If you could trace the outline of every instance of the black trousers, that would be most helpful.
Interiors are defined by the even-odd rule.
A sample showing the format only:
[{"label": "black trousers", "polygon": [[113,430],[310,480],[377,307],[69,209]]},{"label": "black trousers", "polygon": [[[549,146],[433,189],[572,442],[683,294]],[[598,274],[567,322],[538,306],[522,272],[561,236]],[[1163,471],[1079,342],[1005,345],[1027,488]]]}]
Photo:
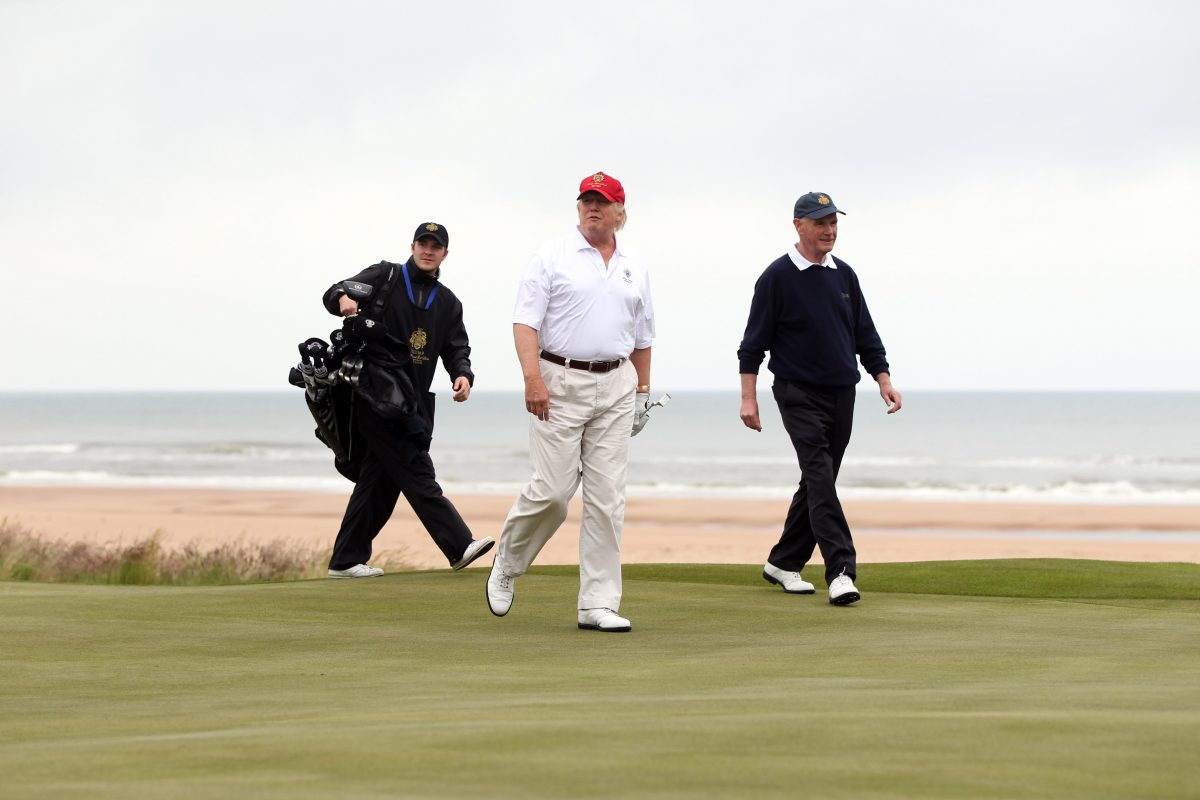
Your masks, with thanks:
[{"label": "black trousers", "polygon": [[795,448],[802,476],[786,517],[781,537],[770,553],[769,562],[782,570],[799,572],[807,563],[818,545],[824,560],[826,582],[831,581],[843,572],[853,579],[856,575],[856,554],[850,530],[837,495],[835,483],[851,435],[855,394],[855,388],[821,388],[776,381],[772,389],[785,427]]},{"label": "black trousers", "polygon": [[452,503],[444,496],[436,478],[433,463],[427,450],[411,437],[399,433],[393,425],[356,400],[354,420],[366,449],[359,478],[352,493],[334,545],[329,568],[344,569],[369,561],[372,553],[372,542],[390,518],[401,493],[451,565],[460,558],[473,538],[470,530]]}]

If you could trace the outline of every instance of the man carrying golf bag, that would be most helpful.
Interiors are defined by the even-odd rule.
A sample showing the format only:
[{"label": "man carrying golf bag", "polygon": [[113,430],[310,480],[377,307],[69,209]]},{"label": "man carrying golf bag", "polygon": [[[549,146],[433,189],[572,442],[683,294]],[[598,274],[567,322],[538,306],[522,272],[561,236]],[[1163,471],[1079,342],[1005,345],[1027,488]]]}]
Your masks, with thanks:
[{"label": "man carrying golf bag", "polygon": [[[439,357],[452,379],[455,402],[467,401],[473,384],[468,336],[463,322],[461,301],[439,281],[441,265],[448,253],[448,233],[442,225],[430,222],[417,227],[411,247],[412,256],[404,265],[383,261],[328,289],[322,299],[328,312],[345,317],[342,331],[334,331],[332,346],[313,339],[301,346],[302,359],[298,371],[308,390],[308,403],[318,424],[317,435],[333,449],[339,472],[356,481],[328,564],[330,577],[353,578],[382,575],[382,569],[368,565],[373,541],[391,515],[401,493],[454,570],[462,569],[494,546],[493,538],[474,540],[466,523],[438,484],[429,451],[434,424],[434,394],[429,392]],[[314,398],[314,390],[329,392]],[[313,358],[305,359],[306,347]]]}]

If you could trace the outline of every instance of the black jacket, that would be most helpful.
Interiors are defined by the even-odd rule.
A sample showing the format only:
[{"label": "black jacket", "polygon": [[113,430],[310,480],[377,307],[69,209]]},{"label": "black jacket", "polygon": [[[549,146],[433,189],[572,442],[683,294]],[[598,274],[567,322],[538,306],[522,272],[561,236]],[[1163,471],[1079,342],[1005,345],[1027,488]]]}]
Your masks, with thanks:
[{"label": "black jacket", "polygon": [[[369,284],[377,292],[382,291],[390,267],[397,270],[382,320],[387,332],[385,337],[368,345],[364,353],[367,361],[389,370],[406,372],[414,384],[431,430],[434,416],[433,397],[429,392],[436,372],[436,361],[440,357],[451,380],[464,375],[473,386],[474,374],[471,369],[469,340],[463,321],[462,304],[450,289],[438,281],[438,275],[425,274],[410,260],[403,266],[384,261],[366,268],[348,280]],[[339,283],[330,287],[323,296],[323,304],[330,313],[340,316],[339,300],[342,290]],[[366,311],[373,298],[360,304],[361,311]],[[404,270],[410,278],[406,286]]]}]

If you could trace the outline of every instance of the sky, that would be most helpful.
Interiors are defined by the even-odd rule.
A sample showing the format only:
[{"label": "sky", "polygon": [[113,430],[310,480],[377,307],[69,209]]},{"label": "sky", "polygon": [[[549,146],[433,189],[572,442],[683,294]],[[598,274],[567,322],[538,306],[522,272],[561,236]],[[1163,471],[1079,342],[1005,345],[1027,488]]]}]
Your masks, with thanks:
[{"label": "sky", "polygon": [[624,182],[629,220],[621,240],[649,265],[657,319],[652,372],[655,389],[738,389],[737,353],[756,276],[795,241],[790,209],[800,193],[826,191],[845,212],[835,253],[855,268],[888,353],[896,388],[904,390],[1200,390],[1200,236],[1196,236],[1200,174],[1200,4],[1188,2],[744,2],[438,2],[75,2],[0,0],[0,278],[6,291],[0,333],[10,349],[3,390],[284,390],[298,342],[338,326],[318,302],[326,287],[382,259],[403,261],[418,222],[440,221],[452,236],[442,279],[463,301],[479,390],[516,390],[522,385],[510,332],[517,280],[535,248],[576,225],[575,200],[580,179],[602,169]]}]

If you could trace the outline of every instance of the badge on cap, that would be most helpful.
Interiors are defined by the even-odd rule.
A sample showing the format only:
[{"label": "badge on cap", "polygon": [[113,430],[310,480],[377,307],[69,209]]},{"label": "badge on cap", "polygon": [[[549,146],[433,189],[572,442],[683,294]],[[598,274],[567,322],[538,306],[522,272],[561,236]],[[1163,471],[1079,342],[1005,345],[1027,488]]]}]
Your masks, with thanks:
[{"label": "badge on cap", "polygon": [[431,232],[435,232],[439,230],[439,226],[434,223],[429,223],[425,225],[425,229]]},{"label": "badge on cap", "polygon": [[817,198],[818,203],[822,205],[827,205],[831,202],[829,197],[825,195],[821,194]]},{"label": "badge on cap", "polygon": [[593,183],[603,183],[605,179],[605,175],[601,172],[597,172],[593,177]]}]

